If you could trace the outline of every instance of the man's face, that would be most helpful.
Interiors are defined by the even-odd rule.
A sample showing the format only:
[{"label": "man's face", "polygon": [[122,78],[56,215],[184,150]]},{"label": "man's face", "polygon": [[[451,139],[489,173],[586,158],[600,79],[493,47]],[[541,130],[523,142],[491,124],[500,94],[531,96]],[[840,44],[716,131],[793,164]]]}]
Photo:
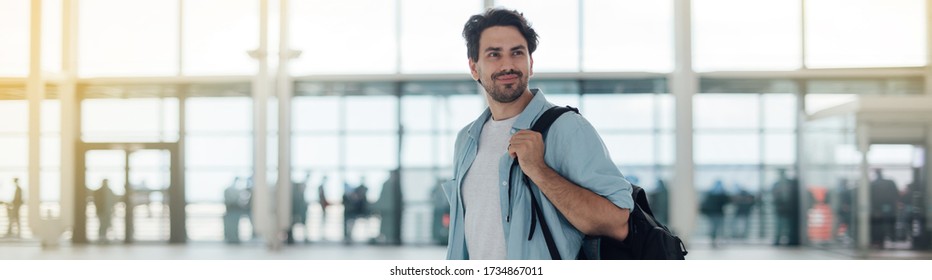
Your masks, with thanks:
[{"label": "man's face", "polygon": [[529,53],[526,40],[514,26],[494,26],[484,30],[480,36],[478,61],[469,61],[472,77],[480,82],[491,98],[500,103],[509,103],[518,99],[527,89],[529,77],[532,73],[533,60]]}]

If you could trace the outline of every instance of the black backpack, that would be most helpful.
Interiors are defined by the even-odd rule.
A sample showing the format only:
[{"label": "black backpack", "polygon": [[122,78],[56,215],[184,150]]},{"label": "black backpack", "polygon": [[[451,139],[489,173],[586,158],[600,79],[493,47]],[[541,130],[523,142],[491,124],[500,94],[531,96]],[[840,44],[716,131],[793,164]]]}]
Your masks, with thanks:
[{"label": "black backpack", "polygon": [[[629,231],[627,238],[623,242],[609,237],[586,237],[577,259],[606,259],[665,260],[684,260],[687,253],[684,243],[665,226],[655,219],[649,205],[645,192],[639,186],[632,184],[632,196],[636,206],[630,212],[628,223]],[[530,194],[532,205],[531,230],[527,240],[531,240],[538,220],[552,259],[557,260],[561,259],[549,228],[535,196]],[[531,129],[540,133],[545,137],[548,129],[557,118],[564,113],[571,111],[578,113],[578,109],[568,106],[564,107],[554,106],[543,113],[534,124]],[[533,194],[533,188],[528,177],[524,174],[523,179],[529,191]],[[511,171],[518,165],[518,161],[514,160]]]}]

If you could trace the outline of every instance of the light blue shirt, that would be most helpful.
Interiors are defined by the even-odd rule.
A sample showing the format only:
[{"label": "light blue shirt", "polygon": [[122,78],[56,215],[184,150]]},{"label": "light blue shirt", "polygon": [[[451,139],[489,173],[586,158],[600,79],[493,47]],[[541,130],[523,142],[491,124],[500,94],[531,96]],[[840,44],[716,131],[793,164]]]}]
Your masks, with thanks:
[{"label": "light blue shirt", "polygon": [[[569,181],[605,197],[620,208],[631,209],[634,205],[631,196],[632,186],[624,177],[611,159],[603,142],[592,125],[579,114],[570,112],[562,115],[554,122],[545,138],[545,151],[544,158],[547,165]],[[539,222],[530,241],[528,239],[532,215],[530,193],[522,181],[523,174],[519,169],[514,172],[510,189],[508,179],[513,159],[504,150],[500,159],[499,175],[500,179],[501,220],[503,224],[507,259],[551,259]],[[462,180],[475,159],[478,148],[478,140],[484,123],[492,117],[488,107],[476,120],[463,128],[457,135],[454,154],[454,178],[442,184],[450,204],[450,231],[447,259],[469,259],[465,238],[464,210],[462,199]],[[541,205],[542,212],[549,226],[559,253],[563,259],[575,259],[583,243],[584,234],[574,227],[569,222],[539,190],[535,188],[534,194]],[[512,135],[520,130],[529,129],[536,119],[552,106],[538,89],[532,89],[533,98],[518,118],[510,131]],[[509,188],[511,193],[509,202]]]}]

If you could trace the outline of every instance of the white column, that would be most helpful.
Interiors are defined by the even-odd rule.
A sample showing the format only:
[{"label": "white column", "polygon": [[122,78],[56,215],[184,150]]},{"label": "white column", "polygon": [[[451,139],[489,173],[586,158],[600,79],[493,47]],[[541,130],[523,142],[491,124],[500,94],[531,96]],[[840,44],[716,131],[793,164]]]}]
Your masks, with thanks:
[{"label": "white column", "polygon": [[291,224],[292,193],[291,188],[291,103],[293,86],[291,77],[288,69],[290,60],[299,56],[300,52],[291,50],[289,40],[289,17],[288,0],[280,0],[280,26],[279,59],[277,75],[278,103],[278,180],[277,184],[278,198],[277,209],[279,230],[290,230]]},{"label": "white column", "polygon": [[258,60],[259,68],[258,72],[255,76],[252,85],[254,138],[253,149],[253,178],[252,211],[254,226],[259,234],[264,237],[272,248],[277,248],[281,245],[273,226],[274,220],[272,216],[272,204],[267,176],[267,111],[269,91],[268,64],[267,46],[268,42],[268,0],[260,0],[260,44],[258,49],[250,52],[251,56]]},{"label": "white column", "polygon": [[77,63],[77,0],[62,0],[62,70],[64,79],[59,88],[61,115],[60,127],[61,133],[61,155],[60,164],[61,168],[60,207],[62,209],[60,217],[60,229],[55,234],[56,238],[65,229],[72,227],[74,222],[74,204],[75,188],[79,186],[83,187],[83,182],[76,182],[76,154],[76,143],[80,140],[78,118],[78,109],[76,89]]},{"label": "white column", "polygon": [[869,197],[870,193],[869,188],[869,164],[867,156],[870,148],[869,132],[870,128],[866,123],[858,122],[856,132],[858,150],[861,154],[860,169],[859,167],[860,179],[857,188],[857,227],[858,229],[856,239],[857,248],[862,256],[866,254],[870,244],[870,201]]},{"label": "white column", "polygon": [[932,232],[932,206],[932,184],[932,180],[930,180],[930,175],[932,175],[932,125],[927,125],[926,129],[925,150],[923,163],[925,169],[920,176],[920,182],[924,182],[925,186],[924,198],[925,202],[924,212],[925,224],[926,228],[920,230],[924,231],[928,231],[922,235],[930,234],[927,232]]},{"label": "white column", "polygon": [[29,75],[27,81],[28,121],[28,181],[27,192],[28,223],[31,230],[41,236],[46,232],[42,224],[39,205],[40,201],[40,146],[41,104],[45,96],[45,87],[42,75],[41,62],[42,0],[31,0],[30,17],[30,40]]},{"label": "white column", "polygon": [[674,178],[671,191],[670,226],[685,242],[689,244],[689,235],[696,223],[697,203],[694,185],[693,134],[693,104],[692,99],[694,94],[698,89],[698,77],[692,68],[691,27],[691,0],[675,0],[674,5],[675,61],[675,69],[669,80],[669,84],[676,101],[676,132],[675,136],[676,158],[674,166]]},{"label": "white column", "polygon": [[932,0],[926,0],[926,32],[927,30],[926,39],[927,44],[926,49],[927,52],[926,57],[926,63],[925,86],[925,93],[930,96],[932,96]]}]

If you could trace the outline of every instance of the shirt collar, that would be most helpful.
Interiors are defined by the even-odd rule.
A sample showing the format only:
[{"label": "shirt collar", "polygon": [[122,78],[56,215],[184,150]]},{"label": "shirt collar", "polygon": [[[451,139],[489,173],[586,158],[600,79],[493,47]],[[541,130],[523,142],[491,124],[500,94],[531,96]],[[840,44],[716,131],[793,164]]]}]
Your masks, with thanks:
[{"label": "shirt collar", "polygon": [[[541,90],[536,88],[529,90],[534,97],[517,117],[517,119],[513,125],[513,128],[520,130],[529,129],[532,124],[542,113],[545,109],[554,106],[548,102]],[[468,135],[473,138],[474,138],[480,134],[483,124],[491,118],[491,110],[487,107],[481,115],[473,122],[468,130]]]}]

